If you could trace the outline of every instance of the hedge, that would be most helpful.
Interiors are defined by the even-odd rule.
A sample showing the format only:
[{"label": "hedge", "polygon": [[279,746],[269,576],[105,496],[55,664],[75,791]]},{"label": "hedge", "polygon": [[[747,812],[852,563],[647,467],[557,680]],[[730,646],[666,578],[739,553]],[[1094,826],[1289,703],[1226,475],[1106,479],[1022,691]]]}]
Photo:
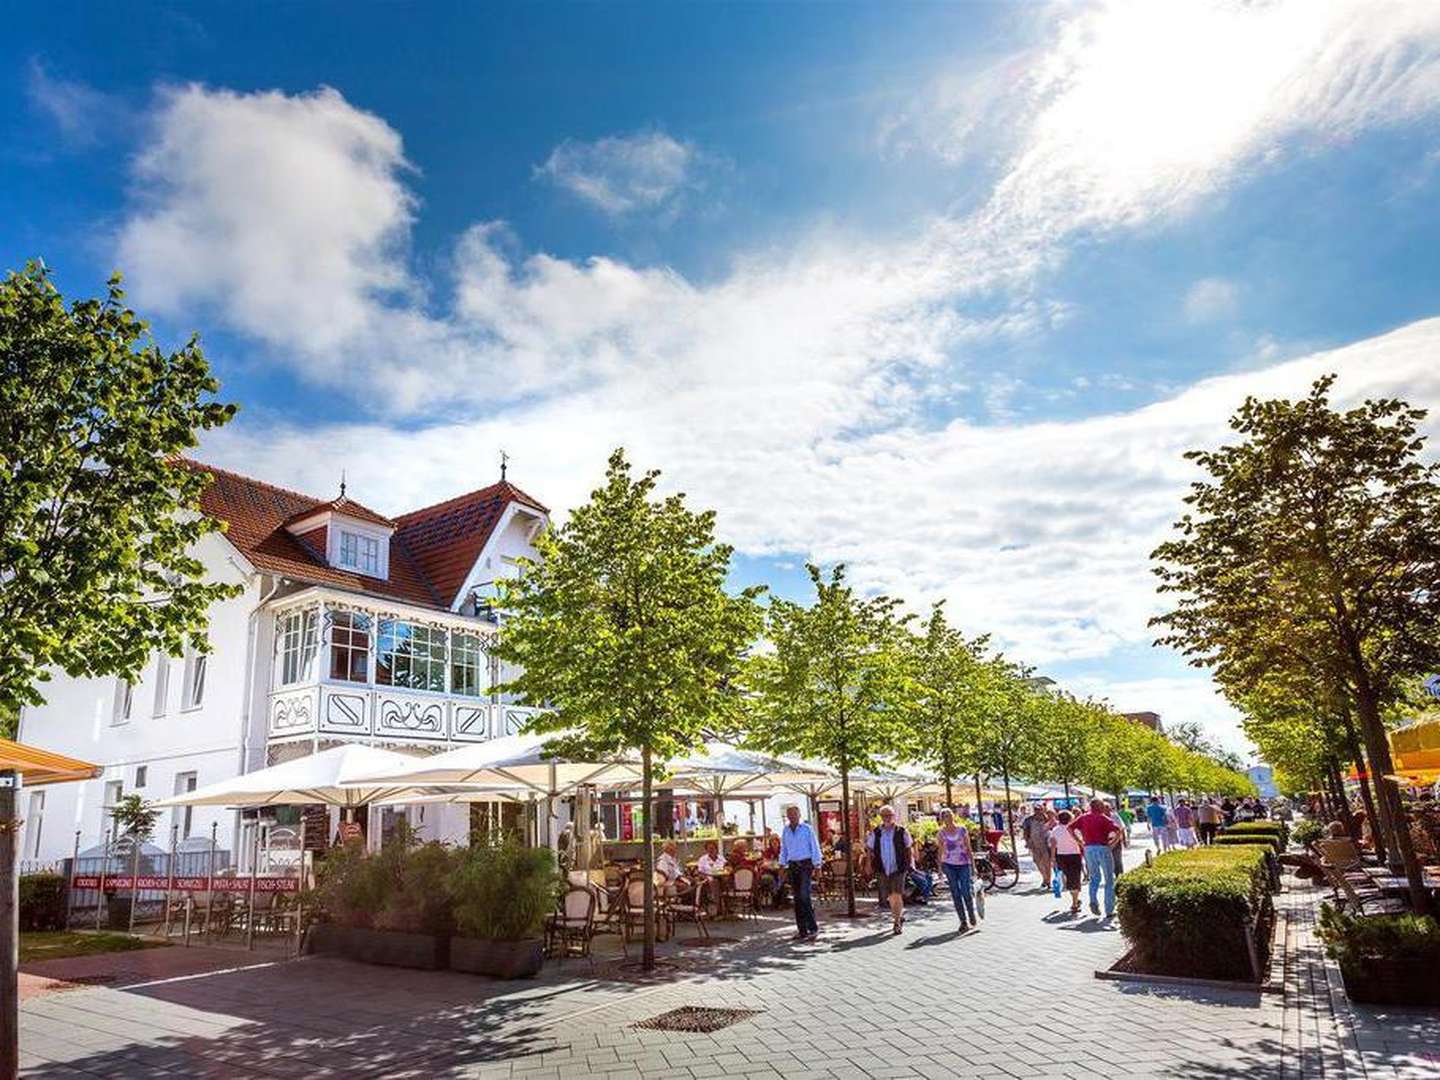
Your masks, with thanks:
[{"label": "hedge", "polygon": [[1132,960],[1138,968],[1153,973],[1205,978],[1251,980],[1253,976],[1246,937],[1253,922],[1267,929],[1273,912],[1269,891],[1271,877],[1265,848],[1259,844],[1179,850],[1158,856],[1151,865],[1124,874],[1117,882],[1117,907],[1122,931],[1132,947]]},{"label": "hedge", "polygon": [[21,932],[63,930],[66,926],[65,880],[61,875],[49,873],[21,875],[19,879],[19,928]]},{"label": "hedge", "polygon": [[1278,838],[1281,852],[1288,846],[1289,838],[1289,828],[1285,823],[1276,821],[1256,821],[1254,822],[1238,822],[1224,829],[1223,833],[1227,835],[1272,835]]},{"label": "hedge", "polygon": [[1252,833],[1246,834],[1223,833],[1215,837],[1214,844],[1224,846],[1243,846],[1248,845],[1263,846],[1279,855],[1283,850],[1279,836]]}]

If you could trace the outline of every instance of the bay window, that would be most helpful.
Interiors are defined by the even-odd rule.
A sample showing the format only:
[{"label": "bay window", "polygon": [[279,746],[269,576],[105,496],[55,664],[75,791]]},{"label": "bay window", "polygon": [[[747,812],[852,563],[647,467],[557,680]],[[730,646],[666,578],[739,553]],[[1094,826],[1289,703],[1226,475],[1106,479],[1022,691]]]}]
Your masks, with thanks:
[{"label": "bay window", "polygon": [[343,681],[365,683],[369,677],[370,617],[356,612],[329,608],[326,613],[329,624],[330,650],[330,679]]},{"label": "bay window", "polygon": [[483,696],[488,690],[488,656],[483,647],[482,640],[478,635],[456,632],[451,635],[450,689],[453,694],[474,697]]},{"label": "bay window", "polygon": [[379,621],[376,654],[376,684],[440,692],[446,689],[447,635],[441,628],[382,617]]},{"label": "bay window", "polygon": [[315,674],[315,661],[318,650],[317,611],[311,610],[290,612],[280,618],[278,629],[278,648],[280,656],[279,673],[279,685],[284,686],[312,680]]}]

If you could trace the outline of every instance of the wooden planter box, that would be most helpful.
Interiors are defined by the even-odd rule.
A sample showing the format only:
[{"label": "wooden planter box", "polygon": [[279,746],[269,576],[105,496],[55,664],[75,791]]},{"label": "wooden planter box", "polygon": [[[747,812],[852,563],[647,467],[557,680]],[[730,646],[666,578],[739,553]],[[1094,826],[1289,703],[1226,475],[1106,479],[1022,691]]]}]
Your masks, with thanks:
[{"label": "wooden planter box", "polygon": [[508,941],[456,937],[451,939],[449,965],[452,970],[509,979],[532,977],[540,973],[543,966],[543,942],[539,939]]},{"label": "wooden planter box", "polygon": [[1366,958],[1354,969],[1342,966],[1342,976],[1347,994],[1353,1002],[1394,1005],[1440,1006],[1440,978],[1436,974],[1433,961],[1419,958]]},{"label": "wooden planter box", "polygon": [[312,954],[328,955],[365,963],[432,970],[446,968],[449,939],[433,935],[340,926],[320,922],[309,929],[307,951]]}]

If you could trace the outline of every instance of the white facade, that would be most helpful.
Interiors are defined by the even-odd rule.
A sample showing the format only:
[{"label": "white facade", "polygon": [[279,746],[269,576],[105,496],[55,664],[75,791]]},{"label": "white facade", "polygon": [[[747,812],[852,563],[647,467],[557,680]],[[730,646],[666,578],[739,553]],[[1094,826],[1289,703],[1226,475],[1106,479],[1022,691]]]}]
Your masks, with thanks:
[{"label": "white facade", "polygon": [[[59,673],[41,687],[46,703],[21,710],[20,740],[104,766],[100,778],[22,793],[22,862],[49,862],[70,856],[77,843],[82,851],[100,844],[109,825],[108,809],[121,794],[156,800],[344,741],[362,741],[425,753],[515,730],[525,712],[489,693],[498,671],[488,652],[497,625],[486,606],[474,613],[473,588],[513,573],[516,558],[534,553],[530,543],[544,516],[512,504],[488,540],[450,612],[258,571],[239,549],[218,533],[205,536],[197,551],[210,579],[242,586],[240,596],[216,604],[209,613],[209,656],[152,659],[135,685],[115,679],[74,679]],[[215,824],[219,846],[235,852],[241,842],[239,814],[226,808],[199,807],[166,811],[153,842],[165,848],[173,839],[207,841]],[[437,805],[411,809],[409,818],[425,838],[460,840],[468,834],[469,807]],[[363,656],[336,678],[334,625],[350,618],[368,623]],[[427,643],[423,662],[412,655],[417,640]],[[276,626],[292,630],[288,646]]]}]

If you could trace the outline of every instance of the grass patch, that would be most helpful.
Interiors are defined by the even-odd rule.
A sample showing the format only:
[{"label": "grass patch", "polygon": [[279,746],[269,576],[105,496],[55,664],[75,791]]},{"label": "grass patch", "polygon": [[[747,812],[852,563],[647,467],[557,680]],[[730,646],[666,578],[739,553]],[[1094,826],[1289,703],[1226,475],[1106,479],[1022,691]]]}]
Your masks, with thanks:
[{"label": "grass patch", "polygon": [[46,931],[42,932],[22,932],[19,937],[19,959],[22,964],[47,960],[127,951],[166,946],[164,942],[150,941],[120,933],[107,932]]}]

